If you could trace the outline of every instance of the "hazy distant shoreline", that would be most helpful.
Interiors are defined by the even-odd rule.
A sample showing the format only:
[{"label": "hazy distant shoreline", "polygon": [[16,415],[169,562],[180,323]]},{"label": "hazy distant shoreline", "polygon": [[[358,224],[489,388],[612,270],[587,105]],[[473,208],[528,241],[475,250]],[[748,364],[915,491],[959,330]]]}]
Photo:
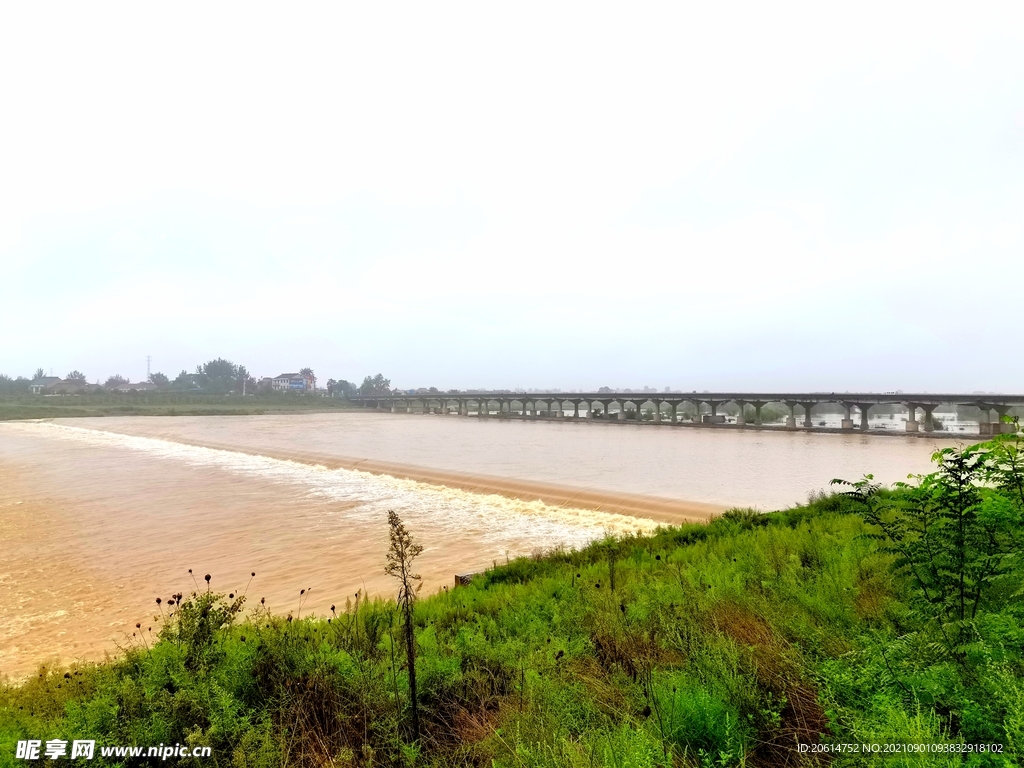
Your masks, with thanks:
[{"label": "hazy distant shoreline", "polygon": [[[140,403],[109,405],[49,403],[23,400],[15,402],[0,400],[0,421],[32,421],[56,419],[146,416],[155,417],[301,415],[325,413],[389,413],[360,407],[343,400],[294,398],[294,403],[281,404],[280,399],[272,405],[239,401],[192,403],[188,404]],[[632,420],[573,418],[556,419],[490,416],[489,421],[559,423],[611,427],[640,427],[654,429],[697,429],[719,431],[768,432],[787,434],[806,434],[862,435],[975,441],[983,438],[975,431],[944,430],[909,432],[899,429],[844,430],[840,428],[817,426],[809,430],[802,427],[787,428],[779,424],[707,424],[683,422],[674,425],[666,422],[638,424]],[[400,414],[414,418],[425,414]],[[441,418],[464,418],[452,414]]]}]

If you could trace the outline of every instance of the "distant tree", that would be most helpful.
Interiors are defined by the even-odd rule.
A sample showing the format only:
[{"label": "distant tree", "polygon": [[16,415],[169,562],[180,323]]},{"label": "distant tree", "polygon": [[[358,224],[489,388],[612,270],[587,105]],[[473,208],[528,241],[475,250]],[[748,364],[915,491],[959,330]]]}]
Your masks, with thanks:
[{"label": "distant tree", "polygon": [[130,383],[128,379],[123,377],[118,374],[116,374],[109,377],[105,382],[104,386],[108,388],[113,388],[125,384]]},{"label": "distant tree", "polygon": [[428,391],[429,394],[439,394],[439,390],[435,387],[430,387]]},{"label": "distant tree", "polygon": [[235,380],[238,376],[239,372],[239,366],[228,360],[222,358],[218,358],[207,362],[197,368],[197,373],[201,374],[212,380],[221,379],[231,381]]},{"label": "distant tree", "polygon": [[244,391],[249,392],[255,389],[257,382],[255,378],[251,376],[244,365],[238,365],[236,374],[235,385],[236,391],[240,392]]},{"label": "distant tree", "polygon": [[598,389],[599,394],[600,393],[611,393],[612,389],[611,388],[606,386],[603,386]]},{"label": "distant tree", "polygon": [[87,382],[87,378],[85,374],[77,370],[75,370],[67,374],[66,380],[77,383],[85,384]]},{"label": "distant tree", "polygon": [[13,393],[20,392],[26,392],[28,391],[31,380],[20,376],[13,380],[10,376],[0,374],[0,392],[9,392]]},{"label": "distant tree", "polygon": [[193,375],[183,369],[178,375],[172,383],[173,386],[177,388],[189,388],[195,386]]},{"label": "distant tree", "polygon": [[300,375],[311,380],[313,384],[313,388],[315,391],[316,383],[316,377],[312,368],[305,367],[299,370]]},{"label": "distant tree", "polygon": [[396,513],[389,509],[388,518],[390,543],[385,570],[385,574],[395,577],[399,582],[398,605],[403,617],[403,633],[405,641],[410,695],[412,725],[414,742],[419,740],[419,729],[415,659],[415,639],[413,619],[413,608],[417,591],[421,583],[419,574],[413,572],[412,565],[414,559],[423,551],[423,547],[415,542]]},{"label": "distant tree", "polygon": [[33,376],[33,381],[37,381],[45,377],[45,372],[43,368],[37,368]]},{"label": "distant tree", "polygon": [[368,395],[381,394],[390,394],[391,383],[389,379],[385,379],[379,372],[375,377],[366,376],[359,388],[360,394]]},{"label": "distant tree", "polygon": [[164,374],[160,372],[156,372],[151,374],[149,378],[150,382],[159,386],[165,386],[169,384],[169,378]]},{"label": "distant tree", "polygon": [[248,383],[252,380],[244,366],[239,366],[230,361],[223,358],[217,358],[197,367],[192,379],[192,384],[216,392],[241,391],[243,379]]},{"label": "distant tree", "polygon": [[348,397],[356,393],[359,389],[353,384],[345,380],[328,379],[327,386],[328,393],[332,396]]}]

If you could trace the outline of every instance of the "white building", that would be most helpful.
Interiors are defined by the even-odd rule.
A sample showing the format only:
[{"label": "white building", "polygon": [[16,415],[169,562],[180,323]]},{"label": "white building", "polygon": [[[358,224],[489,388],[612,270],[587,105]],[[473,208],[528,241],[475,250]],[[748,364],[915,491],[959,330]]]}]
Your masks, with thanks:
[{"label": "white building", "polygon": [[304,376],[300,373],[284,373],[272,379],[272,389],[275,391],[289,391],[304,392],[313,390],[313,381],[312,377]]}]

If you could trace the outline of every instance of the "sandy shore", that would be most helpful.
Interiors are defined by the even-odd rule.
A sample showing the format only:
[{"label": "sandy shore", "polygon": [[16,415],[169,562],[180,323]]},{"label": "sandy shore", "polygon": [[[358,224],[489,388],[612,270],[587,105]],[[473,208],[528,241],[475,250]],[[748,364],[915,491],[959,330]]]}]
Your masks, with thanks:
[{"label": "sandy shore", "polygon": [[462,473],[364,458],[328,456],[302,452],[272,451],[245,451],[236,445],[205,441],[190,441],[185,444],[251,455],[256,455],[337,469],[355,470],[483,494],[494,494],[525,501],[541,501],[551,506],[592,510],[645,518],[668,524],[703,523],[728,509],[723,505],[601,490],[583,489],[569,486],[488,475]]},{"label": "sandy shore", "polygon": [[671,524],[694,522],[705,522],[726,510],[725,506],[706,503],[668,499],[645,495],[581,489],[564,486],[490,476],[455,473],[364,459],[353,460],[337,463],[341,467],[404,478],[435,485],[457,488],[475,493],[496,494],[522,500],[538,500],[553,506],[580,508],[647,518]]}]

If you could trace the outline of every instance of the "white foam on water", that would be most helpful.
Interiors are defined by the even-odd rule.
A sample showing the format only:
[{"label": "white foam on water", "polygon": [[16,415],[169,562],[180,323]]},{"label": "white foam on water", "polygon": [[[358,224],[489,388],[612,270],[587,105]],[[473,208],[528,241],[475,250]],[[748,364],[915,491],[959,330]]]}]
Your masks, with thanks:
[{"label": "white foam on water", "polygon": [[591,510],[557,507],[538,501],[524,501],[348,469],[332,469],[321,465],[221,449],[203,447],[161,439],[44,422],[21,422],[2,424],[0,428],[85,444],[145,453],[155,458],[181,462],[194,467],[212,468],[292,487],[309,498],[319,498],[329,502],[344,502],[346,508],[339,511],[326,504],[322,518],[314,526],[335,526],[342,522],[378,523],[389,508],[400,512],[410,524],[426,525],[442,534],[459,535],[470,534],[489,545],[515,544],[515,549],[561,546],[579,547],[608,534],[647,533],[659,526],[653,520]]}]

